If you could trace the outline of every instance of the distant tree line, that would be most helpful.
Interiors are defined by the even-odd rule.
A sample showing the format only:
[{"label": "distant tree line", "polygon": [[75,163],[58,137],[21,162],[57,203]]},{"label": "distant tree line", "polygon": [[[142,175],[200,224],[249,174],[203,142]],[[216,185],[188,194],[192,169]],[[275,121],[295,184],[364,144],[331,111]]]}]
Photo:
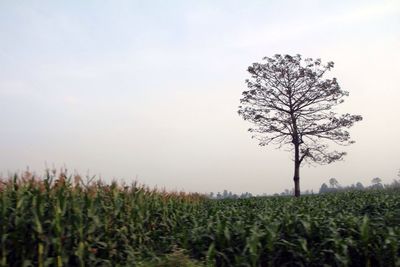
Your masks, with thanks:
[{"label": "distant tree line", "polygon": [[250,198],[254,196],[251,193],[247,192],[239,194],[233,193],[231,191],[225,190],[221,193],[222,192],[214,193],[212,192],[208,194],[208,197],[214,199],[233,199],[246,198]]},{"label": "distant tree line", "polygon": [[[355,183],[348,186],[342,186],[336,178],[330,178],[327,183],[323,183],[320,188],[318,193],[320,194],[334,192],[354,190],[382,189],[395,188],[400,188],[400,179],[394,179],[392,183],[388,184],[384,184],[382,179],[380,177],[376,177],[371,180],[371,185],[365,186],[360,182]],[[263,196],[267,196],[266,192],[265,194],[254,195],[248,192],[237,194],[227,190],[223,190],[223,192],[214,193],[212,192],[208,194],[208,197],[212,199],[238,199],[256,197]],[[286,189],[282,192],[273,194],[275,196],[290,196],[294,194],[294,189]],[[311,190],[306,190],[301,192],[302,195],[313,195],[315,191]],[[400,169],[397,175],[400,177]]]},{"label": "distant tree line", "polygon": [[398,180],[394,179],[392,183],[388,184],[383,184],[382,178],[376,177],[371,180],[371,184],[367,186],[365,186],[360,182],[355,183],[348,186],[344,186],[340,185],[336,178],[330,178],[329,181],[329,185],[325,183],[322,184],[319,190],[319,193],[326,193],[342,191],[355,190],[379,189],[392,188],[400,188],[400,180]]}]

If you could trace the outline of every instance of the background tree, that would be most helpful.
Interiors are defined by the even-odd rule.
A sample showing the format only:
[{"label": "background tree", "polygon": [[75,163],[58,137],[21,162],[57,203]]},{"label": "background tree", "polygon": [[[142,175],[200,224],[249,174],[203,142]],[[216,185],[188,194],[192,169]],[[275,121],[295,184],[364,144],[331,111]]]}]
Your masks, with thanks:
[{"label": "background tree", "polygon": [[336,78],[325,79],[324,75],[335,66],[333,62],[322,65],[321,60],[308,58],[303,60],[300,55],[292,56],[278,54],[270,58],[265,56],[263,63],[254,63],[248,68],[251,78],[246,81],[248,90],[244,91],[239,108],[239,113],[244,119],[253,123],[255,127],[248,130],[254,133],[253,137],[258,139],[261,147],[269,144],[284,145],[289,145],[294,153],[294,174],[295,196],[300,196],[300,166],[304,161],[322,163],[330,163],[342,159],[346,152],[328,151],[326,141],[333,141],[338,144],[345,145],[353,143],[346,128],[352,127],[355,122],[362,120],[361,116],[348,114],[338,115],[332,110],[336,105],[343,102],[343,98],[349,93],[341,89]]},{"label": "background tree", "polygon": [[356,185],[356,189],[361,190],[365,189],[364,188],[363,184],[361,182],[357,182]]},{"label": "background tree", "polygon": [[325,193],[329,192],[329,189],[326,183],[323,183],[320,188],[319,191],[320,195],[321,193]]},{"label": "background tree", "polygon": [[378,177],[376,177],[371,180],[372,185],[371,188],[379,189],[383,188],[382,181],[382,179]]},{"label": "background tree", "polygon": [[329,180],[329,184],[330,184],[332,188],[334,188],[338,187],[339,184],[336,178],[330,178]]}]

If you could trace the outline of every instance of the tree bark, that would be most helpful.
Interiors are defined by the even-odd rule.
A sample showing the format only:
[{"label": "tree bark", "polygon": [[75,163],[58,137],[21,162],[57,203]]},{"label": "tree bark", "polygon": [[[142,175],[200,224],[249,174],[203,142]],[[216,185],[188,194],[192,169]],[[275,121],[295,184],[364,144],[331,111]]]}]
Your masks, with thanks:
[{"label": "tree bark", "polygon": [[294,189],[295,197],[300,197],[300,182],[299,184],[300,177],[300,161],[299,148],[299,144],[294,143],[295,148],[295,152],[294,167],[294,179],[293,177],[294,183]]}]

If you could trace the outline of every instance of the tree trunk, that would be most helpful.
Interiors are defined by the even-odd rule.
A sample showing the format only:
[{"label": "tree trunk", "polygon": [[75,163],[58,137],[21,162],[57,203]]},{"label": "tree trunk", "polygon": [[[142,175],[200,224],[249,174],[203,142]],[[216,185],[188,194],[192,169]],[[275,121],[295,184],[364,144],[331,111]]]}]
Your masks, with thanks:
[{"label": "tree trunk", "polygon": [[295,148],[295,152],[294,167],[294,176],[293,181],[294,179],[294,189],[295,197],[300,197],[300,182],[299,184],[300,177],[300,173],[299,175],[300,169],[300,161],[299,148],[299,144],[294,144]]}]

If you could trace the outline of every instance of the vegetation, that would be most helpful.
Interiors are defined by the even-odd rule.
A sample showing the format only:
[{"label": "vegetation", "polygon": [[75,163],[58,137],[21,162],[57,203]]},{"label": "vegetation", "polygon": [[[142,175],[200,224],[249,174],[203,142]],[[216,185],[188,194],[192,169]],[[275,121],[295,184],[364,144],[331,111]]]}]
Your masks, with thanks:
[{"label": "vegetation", "polygon": [[341,192],[345,191],[364,190],[372,190],[393,189],[400,189],[400,180],[395,179],[389,184],[384,184],[382,183],[382,179],[378,177],[376,177],[371,180],[371,185],[369,186],[365,186],[360,182],[358,182],[349,186],[341,186],[335,178],[331,178],[329,181],[330,185],[330,187],[325,183],[322,184],[319,190],[320,194],[324,193]]},{"label": "vegetation", "polygon": [[98,182],[89,184],[83,182],[81,177],[67,178],[63,173],[57,178],[50,172],[44,180],[37,179],[28,172],[23,176],[1,181],[0,192],[0,266],[7,266],[202,266],[331,266],[400,266],[400,189],[357,191],[299,197],[264,197],[240,199],[210,200],[197,194],[169,193],[150,189],[136,184],[125,186],[114,183],[109,185]]},{"label": "vegetation", "polygon": [[246,81],[248,90],[243,92],[243,97],[240,101],[239,112],[243,119],[253,123],[256,127],[249,129],[259,141],[260,146],[272,144],[280,146],[288,145],[294,152],[294,192],[296,197],[300,196],[300,167],[303,162],[314,162],[324,164],[328,164],[341,159],[347,153],[336,151],[328,151],[327,140],[342,145],[348,145],[353,143],[347,130],[357,122],[362,120],[362,116],[346,114],[338,115],[334,111],[335,106],[344,102],[343,98],[349,95],[347,91],[342,90],[335,78],[326,79],[326,73],[334,67],[333,61],[322,66],[321,59],[302,58],[300,54],[293,56],[276,54],[272,57],[263,57],[264,63],[254,63],[248,68],[251,78]]}]

